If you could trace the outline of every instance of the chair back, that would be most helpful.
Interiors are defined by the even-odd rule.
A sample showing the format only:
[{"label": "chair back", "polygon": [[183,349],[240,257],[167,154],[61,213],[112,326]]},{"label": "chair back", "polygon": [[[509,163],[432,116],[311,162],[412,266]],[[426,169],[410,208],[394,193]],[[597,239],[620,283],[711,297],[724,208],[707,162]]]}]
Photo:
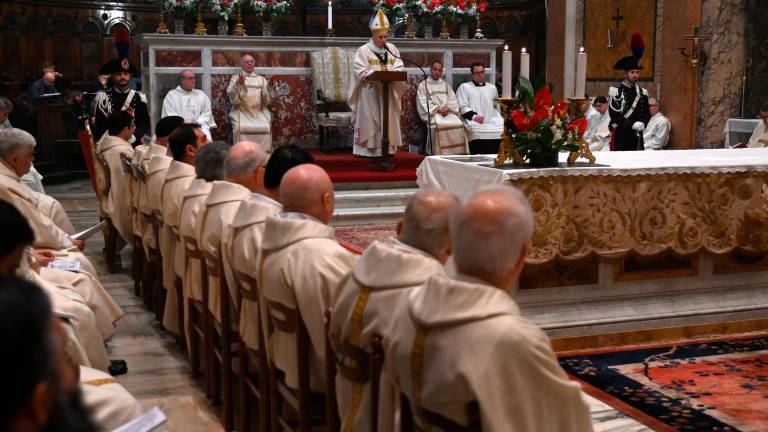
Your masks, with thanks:
[{"label": "chair back", "polygon": [[310,395],[310,381],[309,356],[311,348],[311,342],[304,322],[297,308],[290,307],[277,302],[267,300],[267,311],[269,319],[269,334],[276,330],[289,334],[295,334],[298,371],[298,381],[299,405],[308,406]]},{"label": "chair back", "polygon": [[329,47],[322,50],[310,53],[310,60],[312,72],[313,93],[326,102],[346,105],[347,95],[353,68],[354,52],[345,50],[339,47]]},{"label": "chair back", "polygon": [[[472,401],[467,403],[466,407],[468,422],[466,426],[458,423],[440,414],[418,406],[414,408],[417,417],[421,422],[415,422],[411,403],[408,397],[404,393],[400,393],[400,418],[402,431],[416,431],[420,432],[437,430],[445,432],[482,432],[482,425],[478,401]],[[423,427],[422,424],[428,427]]]}]

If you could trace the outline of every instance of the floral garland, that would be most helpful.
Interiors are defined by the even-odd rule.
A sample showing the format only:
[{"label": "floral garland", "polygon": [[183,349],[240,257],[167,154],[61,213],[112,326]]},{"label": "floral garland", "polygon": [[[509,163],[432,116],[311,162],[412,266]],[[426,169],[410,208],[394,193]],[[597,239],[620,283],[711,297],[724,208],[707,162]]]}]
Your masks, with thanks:
[{"label": "floral garland", "polygon": [[420,14],[423,15],[439,16],[445,18],[449,18],[474,19],[478,17],[480,12],[484,12],[487,7],[487,0],[419,0],[418,5]]},{"label": "floral garland", "polygon": [[375,10],[382,10],[390,22],[391,27],[397,20],[406,16],[406,9],[410,6],[416,5],[414,0],[371,0],[371,4],[373,5]]},{"label": "floral garland", "polygon": [[255,12],[263,18],[268,18],[273,16],[278,17],[284,17],[289,15],[293,7],[293,0],[251,0],[251,6]]},{"label": "floral garland", "polygon": [[230,16],[234,13],[236,6],[239,2],[239,0],[208,0],[210,5],[211,10],[219,15],[223,20],[228,20]]},{"label": "floral garland", "polygon": [[172,11],[181,13],[185,12],[190,13],[195,13],[197,9],[198,4],[198,0],[162,0],[162,9],[164,12],[168,12]]}]

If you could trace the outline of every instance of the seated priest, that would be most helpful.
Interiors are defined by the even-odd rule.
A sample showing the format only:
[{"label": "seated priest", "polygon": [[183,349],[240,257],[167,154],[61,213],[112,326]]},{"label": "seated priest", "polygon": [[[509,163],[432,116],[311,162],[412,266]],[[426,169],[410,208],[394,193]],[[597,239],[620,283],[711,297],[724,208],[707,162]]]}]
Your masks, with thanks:
[{"label": "seated priest", "polygon": [[760,116],[762,120],[756,127],[748,143],[748,147],[752,148],[763,147],[768,147],[768,100],[762,104],[760,111]]},{"label": "seated priest", "polygon": [[[45,193],[42,181],[43,177],[35,168],[34,166],[31,166],[30,171],[21,177],[22,181],[33,190],[41,193]],[[12,126],[8,118],[9,114],[13,111],[13,105],[11,101],[4,96],[0,96],[0,131],[12,128]]]},{"label": "seated priest", "polygon": [[[129,210],[128,202],[130,202],[130,179],[123,169],[120,155],[125,153],[129,158],[133,159],[133,148],[129,142],[134,133],[135,125],[133,117],[127,111],[117,111],[110,115],[107,121],[107,133],[97,144],[96,152],[103,157],[109,167],[109,189],[104,208],[121,237],[127,244],[131,244],[133,237],[133,222]],[[100,169],[100,165],[96,164],[97,169]]]},{"label": "seated priest", "polygon": [[[353,154],[365,157],[377,157],[382,155],[381,147],[384,115],[388,115],[388,124],[389,154],[393,154],[402,143],[400,124],[401,98],[405,91],[405,82],[390,82],[388,95],[383,95],[383,83],[369,80],[370,75],[377,71],[404,71],[404,66],[397,48],[392,44],[387,42],[390,24],[386,16],[380,9],[368,21],[372,36],[368,42],[357,49],[354,59],[348,101],[352,114],[352,122],[354,126],[354,139]],[[383,96],[389,99],[389,113],[383,113]]]},{"label": "seated priest", "polygon": [[[263,238],[266,219],[279,213],[282,209],[282,205],[279,201],[280,184],[285,172],[298,165],[306,163],[314,163],[314,160],[307,151],[295,145],[280,146],[271,154],[264,171],[261,183],[247,199],[242,202],[235,215],[230,233],[229,247],[224,251],[233,270],[254,276],[258,273],[259,253]],[[259,319],[264,318],[255,302],[241,298],[240,333],[247,347],[254,350],[259,350]]]},{"label": "seated priest", "polygon": [[671,130],[671,125],[667,117],[662,114],[660,104],[660,100],[656,98],[649,98],[649,108],[651,117],[644,131],[643,141],[645,150],[660,150],[666,147]]},{"label": "seated priest", "polygon": [[[375,242],[369,246],[355,264],[352,270],[341,282],[333,308],[330,332],[334,348],[348,344],[368,352],[372,335],[380,336],[385,349],[391,339],[397,313],[407,302],[407,298],[413,288],[423,285],[431,275],[444,273],[443,265],[451,253],[449,223],[451,215],[459,203],[454,195],[444,190],[420,190],[409,201],[403,217],[396,224],[397,237]],[[356,383],[337,373],[336,380],[336,391],[340,417],[344,430],[364,430],[370,423],[371,407],[370,383]],[[394,424],[399,392],[390,384],[391,380],[382,374],[379,390],[378,430],[397,430]]]},{"label": "seated priest", "polygon": [[[588,140],[586,137],[587,135],[585,132],[585,140],[589,145],[591,151],[610,151],[610,141],[611,137],[610,124],[610,116],[608,112],[608,102],[606,96],[599,96],[594,99],[593,108],[601,114],[599,121],[596,128]],[[593,126],[590,122],[590,128]]]},{"label": "seated priest", "polygon": [[227,95],[232,106],[229,116],[233,130],[233,142],[248,140],[259,143],[268,154],[272,151],[271,125],[272,115],[268,108],[272,100],[268,80],[254,71],[255,61],[251,55],[244,55],[241,60],[241,72],[232,76],[227,88]]},{"label": "seated priest", "polygon": [[[584,116],[588,119],[588,127],[583,136],[585,142],[589,143],[596,132],[603,119],[604,113],[607,109],[607,98],[598,95],[594,100],[587,111]],[[606,108],[602,111],[597,107],[603,107]]]},{"label": "seated priest", "polygon": [[188,123],[198,123],[209,140],[212,140],[210,129],[217,127],[211,110],[211,103],[207,94],[202,91],[195,88],[196,82],[196,76],[191,70],[185,69],[180,73],[179,80],[179,84],[176,88],[169,91],[165,97],[162,108],[162,117],[173,116],[181,116]]},{"label": "seated priest", "polygon": [[430,411],[462,425],[468,425],[468,404],[478,403],[482,431],[500,431],[575,432],[593,430],[589,408],[582,395],[580,385],[570,380],[558,363],[547,335],[533,323],[522,316],[512,292],[529,250],[534,226],[532,209],[522,192],[512,186],[500,185],[482,189],[453,214],[450,225],[454,261],[457,275],[453,277],[438,273],[430,277],[425,285],[412,289],[404,305],[396,310],[389,349],[386,353],[386,366],[412,405]]},{"label": "seated priest", "polygon": [[[291,169],[284,175],[280,189],[280,200],[283,204],[283,213],[267,219],[263,237],[258,283],[266,303],[278,303],[287,308],[297,309],[306,326],[311,344],[308,355],[310,368],[310,388],[314,391],[325,393],[325,339],[324,333],[325,312],[328,308],[341,279],[351,270],[355,258],[335,240],[334,229],[328,225],[334,211],[334,195],[332,183],[327,173],[319,166],[312,164],[302,164]],[[298,369],[295,336],[276,329],[268,338],[271,344],[273,366],[284,372],[286,384],[293,389],[298,388]]]},{"label": "seated priest", "polygon": [[417,110],[422,120],[429,125],[428,130],[430,144],[427,149],[427,154],[467,154],[468,150],[466,134],[462,121],[459,115],[459,107],[456,95],[451,87],[443,78],[443,64],[439,61],[434,61],[431,66],[431,75],[419,84],[417,91]]},{"label": "seated priest", "polygon": [[467,132],[469,143],[469,150],[471,154],[498,154],[504,122],[495,101],[499,97],[495,86],[485,81],[485,66],[481,63],[475,63],[471,65],[472,81],[461,84],[456,93],[460,110]]}]

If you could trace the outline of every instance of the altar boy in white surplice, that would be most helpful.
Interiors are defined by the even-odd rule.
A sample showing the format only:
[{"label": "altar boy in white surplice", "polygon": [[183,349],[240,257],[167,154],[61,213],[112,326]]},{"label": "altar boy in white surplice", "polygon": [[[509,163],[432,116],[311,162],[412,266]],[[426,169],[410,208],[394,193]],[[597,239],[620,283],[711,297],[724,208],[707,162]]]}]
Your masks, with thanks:
[{"label": "altar boy in white surplice", "polygon": [[461,115],[464,120],[469,142],[470,154],[494,154],[498,153],[504,122],[496,103],[498,93],[495,85],[485,82],[485,66],[481,63],[475,63],[471,65],[472,81],[461,84],[456,93]]},{"label": "altar boy in white surplice", "polygon": [[[258,284],[266,301],[277,302],[288,308],[296,308],[304,321],[311,341],[309,356],[310,374],[310,386],[313,391],[325,392],[325,339],[324,335],[325,311],[328,307],[342,277],[348,273],[354,262],[354,256],[336,242],[333,228],[327,225],[333,215],[334,203],[333,186],[326,172],[315,164],[302,164],[291,169],[284,175],[280,188],[280,199],[284,206],[283,211],[277,216],[267,219],[262,244]],[[276,330],[269,337],[273,365],[285,373],[286,384],[293,389],[298,388],[298,370],[295,335]]]},{"label": "altar boy in white surplice", "polygon": [[546,334],[530,321],[522,317],[511,291],[523,268],[533,230],[533,211],[520,191],[510,186],[495,186],[480,191],[452,216],[450,227],[455,266],[458,273],[455,278],[440,274],[432,275],[424,285],[412,290],[405,305],[397,310],[390,348],[386,353],[386,366],[413,405],[434,412],[463,425],[468,424],[466,404],[477,401],[483,431],[581,432],[593,430],[590,414],[578,383],[570,380],[559,365]]},{"label": "altar boy in white surplice", "polygon": [[[457,198],[448,192],[440,190],[427,190],[416,193],[408,204],[403,217],[397,224],[398,237],[375,242],[368,247],[341,284],[334,306],[331,322],[331,337],[335,348],[349,343],[368,352],[372,335],[379,335],[385,348],[390,341],[397,311],[403,307],[411,290],[422,285],[432,274],[443,274],[443,265],[451,253],[451,245],[448,226],[451,214],[458,205]],[[336,390],[340,416],[344,430],[366,430],[370,424],[371,411],[370,384],[357,384],[337,373],[336,380]],[[394,430],[394,413],[399,394],[384,373],[380,381],[378,430]],[[353,397],[359,392],[363,397]]]},{"label": "altar boy in white surplice", "polygon": [[233,108],[229,115],[233,129],[233,143],[246,140],[259,143],[266,152],[270,153],[272,148],[271,129],[271,123],[272,117],[268,107],[272,99],[269,89],[269,84],[266,78],[254,72],[255,60],[251,55],[244,55],[241,60],[242,71],[232,76],[226,91]]},{"label": "altar boy in white surplice", "polygon": [[468,154],[467,138],[461,118],[459,117],[460,111],[456,95],[451,87],[443,78],[443,64],[437,60],[431,64],[431,75],[419,84],[417,91],[417,109],[422,121],[430,125],[429,132],[431,136],[431,146],[428,150],[429,154]]},{"label": "altar boy in white surplice", "polygon": [[[394,45],[388,42],[389,21],[382,11],[378,10],[368,23],[373,36],[371,40],[358,48],[355,55],[348,99],[348,104],[353,114],[354,134],[353,154],[366,157],[374,157],[381,156],[381,145],[383,122],[383,86],[380,82],[368,81],[367,77],[377,71],[403,71],[404,67],[402,60],[398,59],[400,53]],[[388,123],[389,153],[392,154],[401,144],[400,116],[401,108],[401,98],[405,91],[405,82],[394,82],[389,84],[388,104],[389,102]]]}]

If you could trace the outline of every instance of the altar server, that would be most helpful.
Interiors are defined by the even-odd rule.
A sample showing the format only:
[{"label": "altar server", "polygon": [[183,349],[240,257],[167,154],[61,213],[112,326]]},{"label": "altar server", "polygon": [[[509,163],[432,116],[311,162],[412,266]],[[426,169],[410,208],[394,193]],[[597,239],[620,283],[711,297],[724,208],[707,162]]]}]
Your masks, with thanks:
[{"label": "altar server", "polygon": [[196,76],[191,70],[185,69],[180,73],[179,84],[176,88],[169,91],[164,99],[162,109],[162,117],[173,116],[182,116],[187,123],[198,123],[209,140],[212,140],[210,129],[215,128],[216,124],[212,115],[210,98],[204,92],[195,88],[196,80]]},{"label": "altar server", "polygon": [[[331,321],[331,335],[333,346],[352,345],[368,352],[372,335],[382,336],[383,347],[388,346],[398,312],[406,303],[407,297],[413,288],[423,285],[431,275],[444,273],[443,265],[451,253],[449,222],[451,214],[458,205],[458,200],[451,193],[440,190],[423,190],[414,195],[408,203],[403,218],[398,221],[396,229],[398,237],[375,242],[368,247],[349,273],[341,282]],[[370,422],[370,384],[358,384],[337,373],[336,380],[336,391],[343,430],[366,430]],[[399,394],[384,373],[380,382],[378,430],[394,430],[394,412]],[[363,396],[355,398],[358,393]]]},{"label": "altar server", "polygon": [[442,274],[432,275],[423,286],[412,289],[395,322],[390,348],[385,355],[387,366],[412,404],[443,416],[462,425],[468,425],[467,404],[477,402],[482,431],[502,431],[575,432],[592,430],[589,408],[583,397],[578,383],[570,380],[558,363],[546,334],[533,323],[522,317],[511,292],[523,268],[533,231],[533,213],[524,195],[512,186],[495,186],[480,191],[452,216],[450,229],[457,275],[453,278]]},{"label": "altar server", "polygon": [[[403,71],[404,66],[397,48],[392,44],[387,42],[390,24],[386,15],[378,8],[376,13],[370,19],[369,26],[372,36],[368,42],[357,49],[353,64],[353,71],[348,98],[348,103],[352,112],[354,128],[354,141],[353,154],[366,157],[382,156],[381,146],[384,114],[388,116],[388,124],[389,154],[393,154],[402,143],[400,126],[401,98],[406,88],[404,82],[394,82],[389,84],[389,93],[383,96],[383,86],[381,82],[369,81],[368,77],[375,71]],[[383,97],[388,97],[389,113],[383,113]]]},{"label": "altar server", "polygon": [[257,142],[269,154],[272,149],[271,124],[272,116],[268,108],[273,98],[269,89],[269,84],[266,78],[254,72],[255,64],[254,58],[249,55],[244,55],[241,60],[242,71],[232,76],[226,91],[232,107],[229,115],[233,129],[233,143],[246,140]]},{"label": "altar server", "polygon": [[485,69],[483,63],[474,63],[470,69],[472,73],[472,81],[461,84],[456,92],[461,114],[467,131],[470,154],[494,154],[498,153],[501,136],[503,132],[504,122],[497,105],[498,93],[495,86],[485,81]]},{"label": "altar server", "polygon": [[645,150],[660,150],[666,147],[668,142],[671,129],[670,121],[662,113],[660,107],[660,101],[655,98],[649,98],[649,105],[651,118],[645,129],[643,138]]},{"label": "altar server", "polygon": [[427,149],[428,154],[464,154],[468,153],[467,139],[463,124],[459,115],[460,111],[456,95],[451,87],[443,78],[443,63],[435,60],[430,67],[431,75],[419,84],[417,91],[417,110],[422,120],[429,125],[431,148]]},{"label": "altar server", "polygon": [[[334,204],[333,186],[327,173],[315,164],[304,164],[293,168],[286,173],[281,183],[280,198],[284,206],[282,214],[267,219],[262,246],[258,282],[266,301],[279,303],[287,308],[296,308],[304,321],[311,341],[309,353],[310,377],[310,386],[313,391],[325,392],[325,339],[324,334],[325,312],[342,277],[348,273],[354,262],[354,256],[337,243],[333,230],[328,224],[333,214]],[[295,336],[276,330],[269,336],[273,365],[284,372],[286,384],[293,389],[298,388]]]}]

